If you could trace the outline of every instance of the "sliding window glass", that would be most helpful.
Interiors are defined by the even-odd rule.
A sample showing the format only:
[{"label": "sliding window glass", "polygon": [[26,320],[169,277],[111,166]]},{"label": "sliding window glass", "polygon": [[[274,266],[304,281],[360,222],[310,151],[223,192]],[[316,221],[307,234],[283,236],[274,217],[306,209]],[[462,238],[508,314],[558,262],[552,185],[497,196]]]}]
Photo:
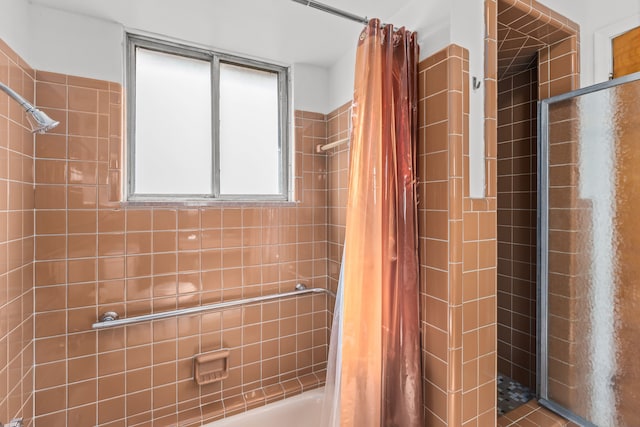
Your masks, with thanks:
[{"label": "sliding window glass", "polygon": [[284,67],[128,34],[127,92],[128,106],[128,169],[127,200],[147,201],[286,200],[288,195],[289,159],[287,123],[289,114],[288,73]]}]

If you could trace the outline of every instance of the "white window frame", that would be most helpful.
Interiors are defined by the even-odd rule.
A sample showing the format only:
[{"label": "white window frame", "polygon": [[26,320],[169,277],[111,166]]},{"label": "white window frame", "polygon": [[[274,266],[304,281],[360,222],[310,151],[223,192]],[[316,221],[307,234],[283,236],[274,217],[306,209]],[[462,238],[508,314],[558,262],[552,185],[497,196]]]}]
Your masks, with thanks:
[{"label": "white window frame", "polygon": [[[131,33],[126,33],[127,152],[127,171],[125,185],[126,202],[141,203],[162,203],[213,204],[224,201],[268,202],[273,201],[288,201],[290,197],[291,179],[290,129],[291,101],[289,94],[290,82],[290,73],[288,67],[210,50],[167,41]],[[135,176],[136,95],[136,47],[211,62],[212,142],[212,194],[148,194],[136,193]],[[263,71],[274,72],[278,75],[279,147],[279,192],[275,194],[220,194],[220,163],[225,161],[220,156],[219,124],[220,62]]]}]

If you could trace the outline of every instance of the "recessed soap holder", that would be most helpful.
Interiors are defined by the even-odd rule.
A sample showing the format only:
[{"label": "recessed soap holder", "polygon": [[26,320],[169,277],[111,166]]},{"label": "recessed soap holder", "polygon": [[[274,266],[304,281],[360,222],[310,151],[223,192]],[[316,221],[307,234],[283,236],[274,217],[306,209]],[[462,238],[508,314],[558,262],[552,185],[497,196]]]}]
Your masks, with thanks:
[{"label": "recessed soap holder", "polygon": [[228,360],[230,351],[227,349],[224,349],[215,351],[194,356],[194,380],[199,385],[203,385],[208,384],[226,379],[229,375],[229,364]]}]

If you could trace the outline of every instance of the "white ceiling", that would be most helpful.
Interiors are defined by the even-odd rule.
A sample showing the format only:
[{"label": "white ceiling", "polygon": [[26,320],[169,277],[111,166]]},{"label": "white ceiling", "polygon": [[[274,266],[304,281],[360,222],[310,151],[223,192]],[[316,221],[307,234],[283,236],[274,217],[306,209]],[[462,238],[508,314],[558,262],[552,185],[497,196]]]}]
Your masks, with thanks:
[{"label": "white ceiling", "polygon": [[[34,4],[119,23],[130,29],[136,29],[202,44],[218,49],[286,63],[306,63],[324,67],[332,65],[350,48],[355,44],[362,25],[288,0],[29,0]],[[361,16],[374,17],[386,20],[412,0],[325,0],[324,3]]]}]

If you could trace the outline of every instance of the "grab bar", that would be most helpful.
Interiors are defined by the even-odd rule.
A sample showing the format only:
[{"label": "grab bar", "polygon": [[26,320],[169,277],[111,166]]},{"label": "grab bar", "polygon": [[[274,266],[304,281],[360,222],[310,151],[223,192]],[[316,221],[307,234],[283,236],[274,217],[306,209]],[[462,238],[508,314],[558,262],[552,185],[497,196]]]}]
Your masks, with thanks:
[{"label": "grab bar", "polygon": [[303,284],[297,284],[295,291],[281,293],[229,301],[225,301],[201,306],[179,309],[175,310],[119,319],[118,313],[110,311],[101,315],[98,322],[92,324],[92,329],[102,329],[140,323],[160,319],[185,315],[191,315],[211,311],[215,311],[243,305],[253,304],[272,300],[310,294],[324,293],[336,297],[335,293],[329,290],[322,288],[308,288]]}]

